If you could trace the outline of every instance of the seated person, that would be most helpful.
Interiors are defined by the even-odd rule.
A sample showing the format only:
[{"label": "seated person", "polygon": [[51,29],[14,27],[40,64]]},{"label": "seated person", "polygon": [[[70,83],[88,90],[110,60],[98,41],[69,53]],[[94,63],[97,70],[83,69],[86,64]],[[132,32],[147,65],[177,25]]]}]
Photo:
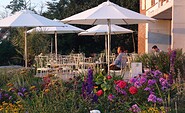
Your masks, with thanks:
[{"label": "seated person", "polygon": [[155,55],[156,55],[161,52],[162,52],[155,44],[152,48],[152,53],[153,51]]},{"label": "seated person", "polygon": [[122,58],[127,55],[123,52],[125,51],[124,48],[125,47],[118,47],[117,51],[118,55],[115,60],[111,65],[110,63],[110,70],[119,70],[125,66],[127,61],[127,59]]}]

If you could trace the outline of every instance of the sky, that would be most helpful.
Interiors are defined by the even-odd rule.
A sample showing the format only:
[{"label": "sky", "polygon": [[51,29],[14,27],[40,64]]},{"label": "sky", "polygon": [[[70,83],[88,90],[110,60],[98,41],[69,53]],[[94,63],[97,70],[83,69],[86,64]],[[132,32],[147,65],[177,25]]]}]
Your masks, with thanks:
[{"label": "sky", "polygon": [[[11,3],[9,2],[13,0],[0,0],[0,18],[3,16],[8,16],[9,12],[6,12],[4,7],[5,7]],[[44,4],[48,1],[53,1],[51,0],[31,0],[31,6],[36,6],[35,9],[37,11],[41,10],[41,4]],[[45,10],[48,8],[45,6],[44,9]],[[60,0],[56,0],[58,1]]]}]

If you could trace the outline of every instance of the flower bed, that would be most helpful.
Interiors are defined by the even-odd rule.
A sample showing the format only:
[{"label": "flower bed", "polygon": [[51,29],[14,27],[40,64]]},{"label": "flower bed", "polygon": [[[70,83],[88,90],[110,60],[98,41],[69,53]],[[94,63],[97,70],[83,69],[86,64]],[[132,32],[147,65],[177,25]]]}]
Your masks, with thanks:
[{"label": "flower bed", "polygon": [[[101,113],[135,113],[139,112],[143,113],[154,112],[158,113],[173,112],[184,112],[185,104],[183,100],[185,98],[184,93],[182,80],[184,79],[180,79],[180,82],[176,82],[175,73],[162,72],[156,69],[147,72],[136,76],[127,80],[125,80],[119,76],[115,76],[105,75],[101,73],[93,74],[93,70],[89,69],[88,71],[88,75],[75,76],[74,78],[70,78],[68,81],[64,81],[52,75],[47,75],[42,78],[38,78],[34,77],[32,71],[28,70],[20,70],[15,73],[5,73],[9,75],[7,76],[3,75],[1,86],[0,95],[0,112],[18,112],[23,113],[27,112],[32,113],[42,112],[47,113],[55,112],[72,113],[87,113],[94,109],[101,111]],[[177,75],[179,78],[182,77]]]}]

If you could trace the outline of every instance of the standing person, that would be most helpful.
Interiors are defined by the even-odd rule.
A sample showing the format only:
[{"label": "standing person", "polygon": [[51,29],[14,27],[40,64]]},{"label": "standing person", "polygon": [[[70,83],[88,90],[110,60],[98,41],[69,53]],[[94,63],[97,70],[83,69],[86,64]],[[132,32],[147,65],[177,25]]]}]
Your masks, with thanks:
[{"label": "standing person", "polygon": [[110,70],[119,70],[126,65],[127,59],[122,58],[127,55],[126,54],[124,51],[125,51],[125,50],[123,46],[119,46],[121,47],[118,47],[117,51],[118,55],[115,60],[111,65],[110,63]]}]

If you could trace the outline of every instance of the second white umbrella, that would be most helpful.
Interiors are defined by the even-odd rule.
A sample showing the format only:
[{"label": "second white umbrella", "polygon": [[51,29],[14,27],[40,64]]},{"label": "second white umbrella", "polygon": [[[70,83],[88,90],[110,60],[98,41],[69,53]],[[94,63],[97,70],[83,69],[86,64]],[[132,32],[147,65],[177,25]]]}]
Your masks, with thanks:
[{"label": "second white umbrella", "polygon": [[[57,61],[57,55],[58,53],[57,44],[58,46],[57,41],[57,34],[72,33],[78,33],[84,31],[83,29],[67,24],[63,24],[65,23],[59,22],[63,25],[60,27],[37,27],[27,31],[27,33],[36,32],[40,32],[44,34],[55,34],[55,49],[56,59]],[[59,20],[55,20],[53,21],[57,21]]]}]

